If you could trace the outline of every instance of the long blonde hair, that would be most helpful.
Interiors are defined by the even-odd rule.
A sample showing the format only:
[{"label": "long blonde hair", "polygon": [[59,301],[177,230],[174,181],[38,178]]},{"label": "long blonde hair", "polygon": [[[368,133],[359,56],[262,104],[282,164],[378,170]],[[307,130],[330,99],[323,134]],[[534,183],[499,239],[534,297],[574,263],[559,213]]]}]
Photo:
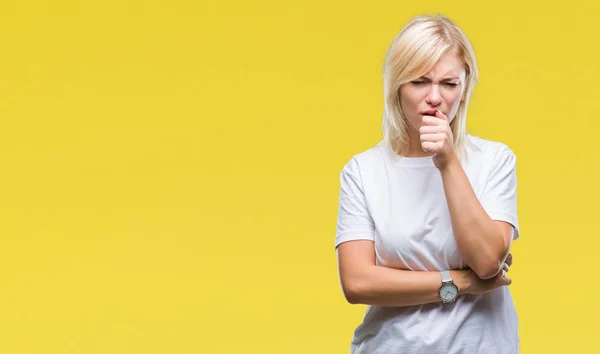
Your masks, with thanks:
[{"label": "long blonde hair", "polygon": [[384,94],[383,131],[383,143],[396,152],[401,153],[403,148],[407,146],[409,137],[408,123],[400,104],[400,90],[401,86],[424,75],[431,70],[443,55],[454,49],[464,64],[466,73],[465,79],[464,98],[460,104],[455,117],[450,124],[454,137],[454,144],[459,158],[464,157],[467,137],[466,126],[466,118],[468,105],[474,86],[478,80],[478,70],[475,54],[469,40],[459,27],[452,21],[446,17],[440,15],[434,16],[425,16],[421,15],[414,18],[404,26],[392,41],[387,51],[383,71]]}]

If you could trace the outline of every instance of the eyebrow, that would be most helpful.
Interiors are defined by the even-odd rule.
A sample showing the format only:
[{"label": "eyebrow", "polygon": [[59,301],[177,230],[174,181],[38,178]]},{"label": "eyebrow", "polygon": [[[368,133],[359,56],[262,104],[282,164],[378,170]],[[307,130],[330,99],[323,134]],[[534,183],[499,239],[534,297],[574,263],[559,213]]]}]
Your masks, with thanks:
[{"label": "eyebrow", "polygon": [[[455,76],[450,76],[442,79],[441,81],[448,81],[455,80],[459,80],[459,77]],[[423,76],[420,78],[425,79],[431,81],[431,78],[427,77],[428,76]]]}]

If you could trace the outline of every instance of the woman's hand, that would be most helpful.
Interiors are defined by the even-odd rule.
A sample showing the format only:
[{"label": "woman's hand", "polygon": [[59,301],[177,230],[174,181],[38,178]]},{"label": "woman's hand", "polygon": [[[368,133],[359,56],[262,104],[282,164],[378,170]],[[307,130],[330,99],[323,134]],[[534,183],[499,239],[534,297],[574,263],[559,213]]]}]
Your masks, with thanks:
[{"label": "woman's hand", "polygon": [[426,152],[433,154],[434,163],[438,169],[442,169],[451,161],[456,158],[453,138],[453,134],[446,115],[439,110],[435,110],[435,116],[425,115],[422,118],[422,125],[419,130],[422,149]]},{"label": "woman's hand", "polygon": [[504,274],[509,271],[509,269],[512,264],[512,255],[513,254],[509,253],[502,268],[505,273]]},{"label": "woman's hand", "polygon": [[478,295],[487,293],[501,286],[507,286],[511,284],[512,280],[506,276],[506,273],[512,264],[512,256],[509,252],[509,254],[502,269],[495,277],[488,279],[480,279],[475,272],[470,269],[454,271],[451,272],[454,282],[459,289],[459,292],[465,294],[474,294]]}]

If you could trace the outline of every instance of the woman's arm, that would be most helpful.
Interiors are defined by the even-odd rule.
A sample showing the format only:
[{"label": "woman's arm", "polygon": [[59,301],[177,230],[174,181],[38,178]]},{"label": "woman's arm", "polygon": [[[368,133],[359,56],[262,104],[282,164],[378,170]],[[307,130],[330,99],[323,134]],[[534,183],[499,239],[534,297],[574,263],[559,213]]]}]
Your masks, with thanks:
[{"label": "woman's arm", "polygon": [[[409,306],[437,302],[441,302],[438,292],[441,285],[441,277],[439,272],[412,271],[389,268],[376,265],[375,256],[374,242],[369,240],[356,240],[342,243],[337,247],[339,274],[342,288],[347,301],[353,304],[361,304],[385,306]],[[482,280],[472,271],[470,269],[450,271],[452,277],[455,284],[459,289],[459,294],[479,294],[487,292],[500,286],[508,285],[512,282],[502,274],[488,280]]]},{"label": "woman's arm", "polygon": [[465,172],[457,159],[453,160],[440,169],[445,193],[450,214],[455,238],[458,249],[466,263],[483,279],[487,279],[493,277],[499,273],[510,250],[513,232],[513,226],[505,222],[492,220],[485,211],[473,190]]},{"label": "woman's arm", "polygon": [[[423,125],[420,129],[420,137],[423,150],[434,153],[434,162],[441,174],[454,234],[458,249],[466,263],[483,279],[490,279],[499,273],[509,252],[513,235],[513,225],[506,222],[492,220],[476,196],[455,152],[453,144],[453,135],[446,116],[438,110],[435,116],[423,116]],[[508,159],[512,156],[507,152],[501,156],[505,158],[501,170],[491,170],[491,180],[487,183],[491,191],[487,193],[487,198],[492,200],[488,203],[501,210],[501,215],[506,213],[515,205],[514,159]]]}]

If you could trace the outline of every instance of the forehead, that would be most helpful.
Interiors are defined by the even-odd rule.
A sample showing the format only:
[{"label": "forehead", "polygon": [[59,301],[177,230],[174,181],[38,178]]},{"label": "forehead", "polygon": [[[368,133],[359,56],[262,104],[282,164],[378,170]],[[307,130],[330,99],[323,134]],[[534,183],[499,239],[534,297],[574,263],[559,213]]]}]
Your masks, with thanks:
[{"label": "forehead", "polygon": [[454,77],[464,78],[466,72],[463,61],[460,59],[455,51],[444,54],[440,59],[429,72],[427,72],[424,76],[435,78],[439,78]]}]

